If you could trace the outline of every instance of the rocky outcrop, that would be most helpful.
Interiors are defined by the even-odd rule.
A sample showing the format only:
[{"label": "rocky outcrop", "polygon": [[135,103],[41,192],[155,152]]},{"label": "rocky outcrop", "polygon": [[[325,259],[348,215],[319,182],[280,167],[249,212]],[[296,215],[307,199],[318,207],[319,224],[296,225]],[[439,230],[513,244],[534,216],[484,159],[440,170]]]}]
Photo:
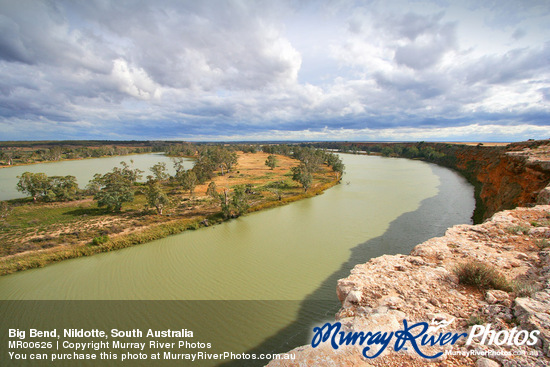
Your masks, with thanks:
[{"label": "rocky outcrop", "polygon": [[[460,225],[450,228],[444,237],[433,238],[415,247],[410,255],[385,255],[355,266],[349,277],[338,281],[337,294],[343,305],[336,317],[345,331],[395,331],[403,329],[403,318],[410,323],[427,322],[434,325],[443,321],[450,322],[445,331],[470,334],[475,323],[491,324],[491,330],[512,332],[540,330],[539,341],[535,346],[484,345],[475,340],[471,345],[464,345],[465,337],[452,347],[461,354],[446,354],[430,362],[435,366],[464,366],[487,365],[494,362],[502,366],[550,366],[550,247],[546,247],[550,236],[550,206],[538,206],[533,208],[520,208],[495,214],[491,219],[480,225]],[[361,355],[364,346],[344,346],[335,351],[327,342],[318,347],[304,346],[291,351],[298,356],[291,364],[273,360],[268,366],[340,366],[344,365],[385,366],[424,366],[430,361],[419,356],[411,350],[394,352],[391,344],[381,356],[369,361]],[[492,289],[481,290],[477,288],[460,284],[455,271],[458,264],[480,262],[491,265],[504,273],[512,288],[507,291]],[[448,345],[423,348],[424,353],[432,354],[452,348]]]},{"label": "rocky outcrop", "polygon": [[[471,334],[477,325],[489,325],[496,335],[530,335],[534,332],[538,340],[535,345],[507,343],[488,343],[476,336],[467,346],[463,337],[454,345],[422,347],[423,352],[432,355],[442,351],[447,352],[436,359],[425,359],[409,348],[404,348],[391,344],[377,358],[369,359],[362,356],[364,345],[343,345],[335,350],[327,341],[314,348],[310,345],[297,348],[290,352],[297,354],[294,361],[274,360],[268,366],[424,366],[428,364],[438,366],[550,366],[550,205],[533,205],[550,203],[550,149],[548,142],[511,144],[508,148],[466,147],[446,147],[455,159],[452,165],[473,180],[478,182],[478,194],[482,199],[485,213],[495,214],[488,220],[479,225],[460,225],[450,228],[443,237],[434,238],[416,246],[409,255],[382,256],[355,266],[348,277],[337,282],[337,295],[343,306],[335,316],[344,332],[387,332],[403,330],[405,320],[410,323],[425,322],[446,332]],[[458,265],[480,263],[499,270],[507,280],[505,289],[482,289],[460,283],[456,273]],[[369,345],[369,355],[376,353],[378,346]],[[530,206],[498,212],[519,205]]]}]

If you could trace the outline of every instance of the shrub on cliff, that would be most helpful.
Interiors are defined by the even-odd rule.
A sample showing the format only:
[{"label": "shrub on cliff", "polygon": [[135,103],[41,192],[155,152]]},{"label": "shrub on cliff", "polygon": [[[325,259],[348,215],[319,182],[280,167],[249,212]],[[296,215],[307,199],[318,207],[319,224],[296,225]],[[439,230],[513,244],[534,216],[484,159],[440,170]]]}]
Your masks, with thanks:
[{"label": "shrub on cliff", "polygon": [[479,261],[461,263],[454,268],[454,272],[457,276],[460,284],[474,286],[480,289],[497,289],[509,292],[513,290],[512,286],[505,276],[500,273],[497,269],[490,265]]}]

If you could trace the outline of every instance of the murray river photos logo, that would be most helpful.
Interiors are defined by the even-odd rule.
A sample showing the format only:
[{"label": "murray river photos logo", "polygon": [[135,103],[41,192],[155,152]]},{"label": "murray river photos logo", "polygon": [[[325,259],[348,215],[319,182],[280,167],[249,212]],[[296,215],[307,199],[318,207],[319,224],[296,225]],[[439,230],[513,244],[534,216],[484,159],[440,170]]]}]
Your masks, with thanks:
[{"label": "murray river photos logo", "polygon": [[[342,326],[340,322],[326,323],[322,326],[313,328],[312,348],[316,348],[322,343],[328,342],[335,350],[344,345],[356,345],[363,346],[362,355],[370,359],[378,357],[392,342],[394,351],[407,350],[409,346],[420,356],[427,359],[437,358],[444,354],[443,351],[430,355],[423,352],[422,347],[453,345],[461,338],[467,338],[466,345],[470,345],[474,338],[480,338],[480,344],[487,345],[533,345],[537,343],[540,331],[536,330],[529,332],[525,330],[520,331],[516,329],[496,331],[491,329],[491,324],[483,325],[476,325],[471,329],[470,334],[462,333],[444,332],[440,331],[451,324],[455,319],[439,321],[433,320],[430,325],[426,322],[411,324],[404,318],[402,330],[388,332],[356,331],[341,331]],[[369,353],[372,348],[373,352]]]}]

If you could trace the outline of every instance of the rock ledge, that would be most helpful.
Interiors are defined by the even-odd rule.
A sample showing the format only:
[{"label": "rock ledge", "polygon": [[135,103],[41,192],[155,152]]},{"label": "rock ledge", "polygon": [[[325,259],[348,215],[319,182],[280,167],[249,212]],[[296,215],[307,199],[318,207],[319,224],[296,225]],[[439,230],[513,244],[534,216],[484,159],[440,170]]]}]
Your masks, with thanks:
[{"label": "rock ledge", "polygon": [[[491,330],[541,331],[535,346],[483,345],[476,341],[467,346],[463,337],[452,349],[469,355],[447,353],[434,360],[424,359],[412,351],[393,351],[389,346],[380,357],[369,360],[361,356],[362,346],[346,346],[334,351],[326,342],[314,349],[310,345],[297,348],[288,353],[296,353],[296,359],[292,361],[273,360],[268,366],[341,366],[345,365],[378,366],[483,366],[550,366],[550,247],[546,247],[550,242],[550,205],[540,205],[532,208],[518,208],[498,213],[481,225],[457,225],[447,230],[445,236],[431,239],[415,247],[410,255],[385,255],[355,266],[348,277],[338,281],[337,294],[343,306],[335,316],[345,331],[394,331],[403,329],[403,319],[413,322],[452,322],[444,331],[469,333],[476,322],[482,325],[491,324]],[[479,261],[490,264],[500,270],[514,286],[514,291],[482,290],[460,284],[454,270],[458,264]],[[450,347],[433,347],[431,355]],[[431,348],[423,348],[427,353]]]}]

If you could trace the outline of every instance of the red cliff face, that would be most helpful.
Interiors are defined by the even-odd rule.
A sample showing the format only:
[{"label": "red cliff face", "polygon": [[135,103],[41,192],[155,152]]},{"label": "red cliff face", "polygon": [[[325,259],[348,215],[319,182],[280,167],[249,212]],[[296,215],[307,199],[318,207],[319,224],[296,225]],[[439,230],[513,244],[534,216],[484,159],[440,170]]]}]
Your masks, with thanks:
[{"label": "red cliff face", "polygon": [[468,147],[464,146],[456,150],[456,168],[462,172],[475,178],[479,184],[479,198],[484,206],[483,219],[488,218],[498,211],[523,206],[530,206],[537,203],[548,204],[538,199],[543,190],[550,182],[550,141],[543,141],[536,145],[528,143],[516,143],[505,148],[485,147]]},{"label": "red cliff face", "polygon": [[476,210],[474,214],[474,221],[479,222],[490,217],[496,212],[521,206],[531,206],[535,204],[550,204],[550,189],[544,190],[550,182],[550,140],[542,140],[516,143],[505,145],[492,146],[480,144],[476,145],[443,143],[353,143],[353,147],[348,143],[343,145],[349,149],[364,150],[368,151],[372,154],[378,154],[424,160],[455,169],[465,176],[475,186],[476,204]]}]

